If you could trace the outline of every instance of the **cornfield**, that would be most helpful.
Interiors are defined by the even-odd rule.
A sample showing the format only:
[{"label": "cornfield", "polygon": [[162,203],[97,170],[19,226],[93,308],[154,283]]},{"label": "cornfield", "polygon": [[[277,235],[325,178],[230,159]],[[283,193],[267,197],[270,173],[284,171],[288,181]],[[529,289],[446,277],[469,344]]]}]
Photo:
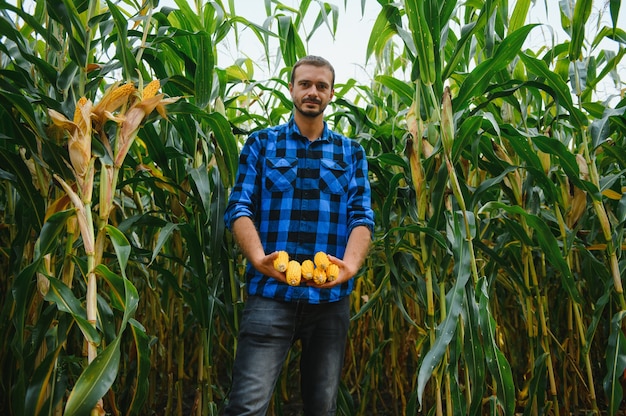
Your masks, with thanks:
[{"label": "cornfield", "polygon": [[[626,302],[623,291],[626,266],[626,102],[620,73],[626,48],[626,32],[619,26],[620,0],[517,0],[379,0],[363,60],[371,70],[371,82],[339,79],[327,117],[330,127],[360,142],[368,154],[376,222],[373,249],[357,279],[352,297],[352,321],[337,414],[344,415],[514,415],[625,414]],[[223,213],[236,168],[239,149],[249,132],[288,120],[292,107],[286,88],[288,69],[307,52],[308,38],[323,30],[335,34],[342,21],[359,17],[344,14],[346,3],[304,0],[294,8],[275,0],[264,1],[266,15],[252,21],[238,14],[245,1],[174,1],[176,7],[160,6],[158,0],[73,0],[0,2],[0,413],[8,415],[218,415],[227,399],[240,316],[245,299],[244,260],[222,222]],[[226,39],[236,39],[245,31],[252,33],[268,63],[284,69],[264,79],[254,76],[261,64],[246,56],[229,61],[217,52]],[[298,405],[298,348],[288,357],[271,406],[272,415],[289,415]],[[558,12],[566,40],[528,48],[529,37],[542,29],[529,18],[534,7]],[[614,94],[601,94],[607,82]]]}]

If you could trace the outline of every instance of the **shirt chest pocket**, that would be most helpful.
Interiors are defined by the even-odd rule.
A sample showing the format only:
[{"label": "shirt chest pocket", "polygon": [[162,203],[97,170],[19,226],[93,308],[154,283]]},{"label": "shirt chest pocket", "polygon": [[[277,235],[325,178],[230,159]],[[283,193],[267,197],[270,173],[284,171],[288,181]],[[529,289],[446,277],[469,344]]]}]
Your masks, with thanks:
[{"label": "shirt chest pocket", "polygon": [[297,176],[297,158],[267,158],[266,161],[265,183],[266,189],[272,192],[284,192],[293,189],[295,180]]},{"label": "shirt chest pocket", "polygon": [[320,166],[320,190],[329,194],[341,195],[347,192],[349,181],[349,176],[348,165],[344,162],[322,159]]}]

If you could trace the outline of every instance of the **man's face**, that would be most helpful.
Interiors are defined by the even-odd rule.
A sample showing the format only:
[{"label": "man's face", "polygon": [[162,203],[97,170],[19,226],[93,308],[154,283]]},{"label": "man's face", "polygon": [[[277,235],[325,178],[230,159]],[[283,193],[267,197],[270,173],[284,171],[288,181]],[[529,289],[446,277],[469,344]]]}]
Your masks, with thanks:
[{"label": "man's face", "polygon": [[329,68],[304,64],[296,68],[294,75],[294,81],[289,86],[290,91],[294,105],[297,111],[304,116],[313,118],[321,115],[334,95],[334,91],[332,87],[332,73]]}]

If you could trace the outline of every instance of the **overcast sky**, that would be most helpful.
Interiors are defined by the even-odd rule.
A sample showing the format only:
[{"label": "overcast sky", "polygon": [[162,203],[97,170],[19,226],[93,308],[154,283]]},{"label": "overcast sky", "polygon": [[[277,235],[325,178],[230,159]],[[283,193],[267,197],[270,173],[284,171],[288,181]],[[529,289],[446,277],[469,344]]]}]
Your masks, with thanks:
[{"label": "overcast sky", "polygon": [[[310,41],[305,45],[309,53],[325,57],[335,66],[337,82],[342,83],[352,78],[365,83],[370,82],[371,72],[365,68],[366,48],[370,33],[381,7],[376,0],[366,0],[363,14],[360,0],[324,0],[335,5],[339,10],[339,25],[334,40],[326,27],[320,27]],[[567,41],[569,37],[562,31],[557,0],[544,0],[548,2],[550,15],[546,15],[545,1],[533,1],[527,23],[541,23],[544,25],[532,30],[527,46],[536,51],[543,45],[548,47]],[[255,78],[260,79],[276,75],[276,72],[268,74],[264,51],[259,46],[259,41],[250,30],[241,29],[241,38],[238,51],[232,40],[218,45],[218,66],[223,67],[230,65],[236,59],[246,55],[258,65],[255,69]],[[258,24],[262,24],[266,17],[263,0],[236,0],[235,9],[237,14]],[[606,0],[594,0],[593,10],[588,22],[588,33],[595,34],[596,30],[591,27],[600,19],[602,25],[610,26],[610,15]],[[319,11],[320,3],[313,1],[309,7],[310,20],[304,23],[308,31]],[[621,5],[618,26],[626,31],[626,5]],[[600,46],[617,52],[620,44],[606,39]],[[619,92],[609,81],[603,88],[607,89],[606,94],[615,94]],[[626,83],[626,61],[619,68],[621,81]],[[298,9],[300,2],[296,0],[282,0],[283,4]],[[160,5],[175,4],[173,0],[161,0]],[[275,54],[278,47],[277,42],[269,52]],[[598,49],[593,54],[598,55]]]}]

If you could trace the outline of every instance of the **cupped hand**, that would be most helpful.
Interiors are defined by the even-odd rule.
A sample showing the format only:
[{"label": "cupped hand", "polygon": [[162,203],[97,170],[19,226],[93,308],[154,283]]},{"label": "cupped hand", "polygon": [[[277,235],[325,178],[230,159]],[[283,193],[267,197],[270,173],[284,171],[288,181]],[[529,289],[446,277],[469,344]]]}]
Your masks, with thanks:
[{"label": "cupped hand", "polygon": [[283,283],[287,283],[286,276],[286,272],[280,272],[275,269],[273,264],[275,259],[278,257],[278,251],[276,251],[267,255],[266,255],[253,265],[257,271],[263,274],[263,275],[271,277]]},{"label": "cupped hand", "polygon": [[329,262],[336,264],[339,268],[339,273],[338,278],[331,282],[327,281],[326,283],[319,285],[312,281],[312,280],[308,282],[308,285],[317,287],[322,288],[331,288],[342,284],[348,281],[353,277],[356,272],[351,269],[349,264],[338,258],[328,254]]}]

